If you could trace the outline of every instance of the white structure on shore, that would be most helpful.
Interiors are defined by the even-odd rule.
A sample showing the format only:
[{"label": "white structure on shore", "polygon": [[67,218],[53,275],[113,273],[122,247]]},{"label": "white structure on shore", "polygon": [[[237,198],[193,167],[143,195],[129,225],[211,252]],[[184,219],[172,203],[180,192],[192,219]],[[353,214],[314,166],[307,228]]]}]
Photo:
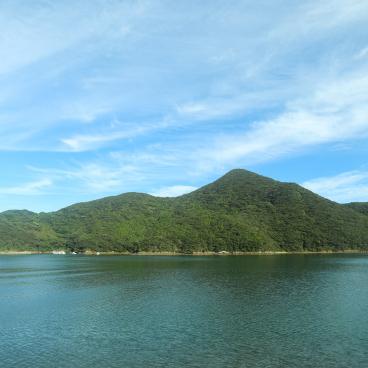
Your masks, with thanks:
[{"label": "white structure on shore", "polygon": [[64,255],[67,253],[63,250],[54,250],[53,249],[52,254],[60,255]]}]

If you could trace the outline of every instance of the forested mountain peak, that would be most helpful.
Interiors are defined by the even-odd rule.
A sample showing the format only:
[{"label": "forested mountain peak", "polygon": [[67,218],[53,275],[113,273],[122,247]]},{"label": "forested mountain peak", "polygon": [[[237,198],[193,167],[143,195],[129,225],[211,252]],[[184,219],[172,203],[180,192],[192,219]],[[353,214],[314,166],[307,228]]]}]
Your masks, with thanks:
[{"label": "forested mountain peak", "polygon": [[191,193],[175,198],[161,198],[133,192],[73,205],[55,212],[37,214],[27,211],[6,211],[0,215],[0,248],[5,249],[51,249],[63,247],[80,251],[88,249],[103,251],[169,251],[187,253],[202,251],[216,252],[222,250],[233,252],[277,250],[294,251],[319,250],[368,249],[368,219],[367,204],[356,204],[342,205],[323,198],[296,184],[277,181],[243,169],[234,169],[217,180]]}]

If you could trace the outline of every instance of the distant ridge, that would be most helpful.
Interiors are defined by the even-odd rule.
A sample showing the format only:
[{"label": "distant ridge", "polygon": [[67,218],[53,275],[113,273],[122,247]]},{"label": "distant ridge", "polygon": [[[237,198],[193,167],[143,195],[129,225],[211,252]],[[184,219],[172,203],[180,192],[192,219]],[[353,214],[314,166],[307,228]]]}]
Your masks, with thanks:
[{"label": "distant ridge", "polygon": [[296,184],[280,182],[242,169],[234,169],[214,182],[191,193],[175,198],[160,198],[138,193],[129,193],[73,205],[55,212],[37,214],[27,211],[7,211],[0,214],[0,250],[38,250],[45,251],[63,247],[67,250],[82,252],[89,250],[93,251],[138,252],[175,252],[182,253],[205,252],[304,251],[334,251],[354,249],[368,250],[368,204],[359,204],[355,203],[344,205],[328,200]]}]

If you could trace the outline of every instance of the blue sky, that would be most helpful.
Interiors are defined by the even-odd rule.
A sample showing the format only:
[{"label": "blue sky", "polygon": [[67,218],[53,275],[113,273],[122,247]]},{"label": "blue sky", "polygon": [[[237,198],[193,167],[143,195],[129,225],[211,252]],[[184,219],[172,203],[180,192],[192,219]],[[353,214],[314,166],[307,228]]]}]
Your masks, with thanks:
[{"label": "blue sky", "polygon": [[368,4],[366,0],[183,1],[117,1],[113,0],[63,1],[12,0],[0,2],[0,162],[2,170],[0,178],[0,210],[25,208],[36,211],[51,211],[73,203],[129,191],[175,196],[194,189],[213,180],[233,168],[245,168],[279,180],[296,182],[338,202],[368,201]]}]

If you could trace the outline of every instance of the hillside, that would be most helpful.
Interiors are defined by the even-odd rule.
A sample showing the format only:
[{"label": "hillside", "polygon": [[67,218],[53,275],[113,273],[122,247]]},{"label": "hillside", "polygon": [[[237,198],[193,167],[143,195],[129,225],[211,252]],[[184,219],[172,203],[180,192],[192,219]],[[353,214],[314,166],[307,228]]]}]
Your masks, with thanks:
[{"label": "hillside", "polygon": [[345,205],[345,206],[355,210],[363,214],[368,215],[368,203],[366,202],[353,202]]},{"label": "hillside", "polygon": [[66,247],[72,250],[82,251],[89,249],[100,251],[170,251],[188,253],[195,251],[252,251],[281,250],[292,251],[317,250],[368,249],[368,217],[356,210],[353,206],[341,205],[323,198],[295,184],[279,182],[244,170],[233,170],[218,180],[192,193],[175,198],[158,198],[146,194],[130,193],[74,205],[56,212],[36,214],[26,211],[10,211],[0,214],[0,249],[37,249],[45,250],[57,247]]}]

